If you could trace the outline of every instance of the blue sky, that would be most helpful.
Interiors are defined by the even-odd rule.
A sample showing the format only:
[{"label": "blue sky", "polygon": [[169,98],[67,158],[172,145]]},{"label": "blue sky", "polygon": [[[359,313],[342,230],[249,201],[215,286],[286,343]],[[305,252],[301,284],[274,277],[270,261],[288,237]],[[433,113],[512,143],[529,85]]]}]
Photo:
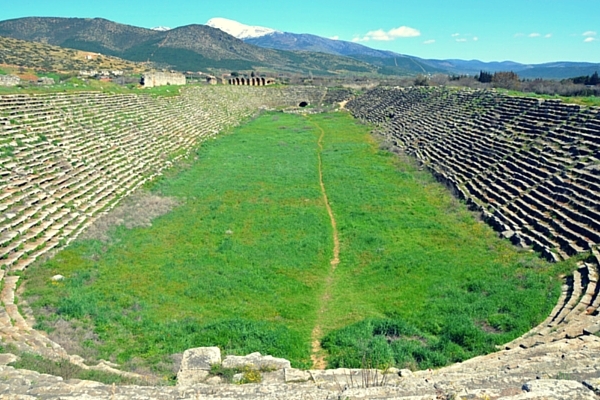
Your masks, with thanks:
[{"label": "blue sky", "polygon": [[537,63],[555,61],[577,61],[600,62],[600,0],[489,0],[485,1],[465,0],[422,0],[418,1],[384,0],[309,0],[289,2],[270,0],[220,0],[216,1],[164,0],[127,1],[123,0],[81,1],[51,0],[24,0],[16,1],[0,0],[0,20],[31,16],[100,17],[122,23],[150,28],[159,25],[174,27],[195,23],[202,24],[212,17],[228,18],[250,25],[257,25],[295,33],[310,33],[326,37],[359,42],[368,46],[426,58],[451,59],[478,59],[484,61],[500,61],[509,60],[526,63]]}]

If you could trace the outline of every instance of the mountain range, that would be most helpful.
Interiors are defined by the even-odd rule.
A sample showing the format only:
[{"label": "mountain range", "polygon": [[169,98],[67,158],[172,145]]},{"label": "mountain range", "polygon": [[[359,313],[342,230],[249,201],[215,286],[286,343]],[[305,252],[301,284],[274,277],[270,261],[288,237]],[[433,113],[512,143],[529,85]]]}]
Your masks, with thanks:
[{"label": "mountain range", "polygon": [[194,24],[171,29],[166,27],[149,29],[116,23],[102,18],[75,18],[30,17],[0,21],[0,36],[48,44],[119,57],[131,61],[150,61],[162,67],[185,71],[210,70],[246,71],[255,70],[268,73],[286,72],[290,73],[322,75],[352,74],[408,75],[441,73],[454,74],[476,74],[482,70],[491,72],[511,70],[526,78],[564,78],[583,75],[591,75],[596,70],[600,71],[600,64],[564,62],[530,65],[507,61],[503,62],[487,63],[475,60],[430,60],[383,50],[378,50],[356,43],[325,38],[314,35],[283,32],[264,27],[246,25],[222,18],[212,18],[206,25]]},{"label": "mountain range", "polygon": [[38,42],[119,57],[131,61],[150,61],[162,66],[183,71],[191,71],[217,69],[233,71],[238,70],[255,70],[299,73],[303,74],[330,75],[340,72],[377,73],[379,68],[365,62],[350,58],[322,53],[267,49],[248,44],[218,29],[203,25],[189,25],[167,30],[154,30],[116,23],[105,19],[32,17],[0,21],[0,35],[17,39]]},{"label": "mountain range", "polygon": [[[300,34],[277,31],[273,29],[262,27],[253,27],[222,18],[213,18],[206,23],[211,26],[232,34],[248,43],[267,48],[286,50],[309,51],[320,52],[350,57],[382,67],[392,67],[401,66],[408,70],[412,70],[417,73],[443,72],[460,75],[464,74],[473,75],[478,74],[481,70],[488,72],[513,71],[525,78],[550,78],[559,79],[592,74],[600,69],[600,64],[580,62],[556,62],[541,64],[523,64],[511,61],[497,62],[484,62],[476,60],[448,60],[422,59],[417,57],[400,54],[390,51],[373,49],[357,43],[325,38],[310,34]],[[237,34],[244,31],[243,36]]]}]

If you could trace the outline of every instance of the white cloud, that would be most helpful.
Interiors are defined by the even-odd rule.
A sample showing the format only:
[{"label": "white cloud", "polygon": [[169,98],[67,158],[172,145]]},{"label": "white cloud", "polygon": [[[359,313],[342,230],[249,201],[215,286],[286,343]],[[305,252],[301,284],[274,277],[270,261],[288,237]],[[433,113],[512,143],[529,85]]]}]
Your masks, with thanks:
[{"label": "white cloud", "polygon": [[516,37],[521,37],[526,36],[522,33],[517,33],[513,36]]},{"label": "white cloud", "polygon": [[421,35],[420,31],[414,28],[409,27],[405,26],[400,26],[400,27],[392,29],[388,31],[381,29],[370,31],[362,37],[356,37],[351,40],[354,42],[363,42],[372,40],[375,41],[391,41],[400,38],[412,37],[416,37]]},{"label": "white cloud", "polygon": [[456,42],[467,42],[467,39],[463,38],[460,38],[456,39]]},{"label": "white cloud", "polygon": [[553,34],[549,33],[545,35],[544,38],[550,38],[553,36],[551,35]]},{"label": "white cloud", "polygon": [[474,38],[473,36],[473,41],[478,41],[478,37],[476,35]]},{"label": "white cloud", "polygon": [[337,35],[330,37],[331,40],[339,40],[339,36]]},{"label": "white cloud", "polygon": [[528,36],[532,38],[535,37],[537,37],[542,36],[538,33],[530,33]]},{"label": "white cloud", "polygon": [[455,33],[450,36],[455,37],[461,36],[460,35],[460,33]]},{"label": "white cloud", "polygon": [[426,44],[431,44],[435,43],[435,40],[433,39],[429,39],[431,40],[427,40],[422,43]]},{"label": "white cloud", "polygon": [[583,36],[589,37],[596,36],[597,34],[597,32],[593,31],[587,31],[583,33]]},{"label": "white cloud", "polygon": [[586,37],[588,38],[584,39],[584,42],[588,43],[591,42],[598,40],[593,37]]}]

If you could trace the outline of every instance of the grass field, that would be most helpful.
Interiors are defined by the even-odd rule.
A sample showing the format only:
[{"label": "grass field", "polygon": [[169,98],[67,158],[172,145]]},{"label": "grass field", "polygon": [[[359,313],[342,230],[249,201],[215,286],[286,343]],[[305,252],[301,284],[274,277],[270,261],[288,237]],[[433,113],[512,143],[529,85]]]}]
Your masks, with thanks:
[{"label": "grass field", "polygon": [[[152,227],[128,229],[120,226],[111,233],[109,242],[79,240],[47,262],[34,265],[25,274],[26,292],[38,318],[38,327],[58,334],[56,320],[69,320],[72,326],[94,333],[81,336],[81,348],[91,357],[112,359],[131,368],[148,369],[168,376],[172,355],[192,347],[217,345],[228,354],[244,354],[256,351],[290,359],[295,367],[311,367],[311,334],[318,323],[329,366],[361,366],[365,359],[378,366],[395,365],[417,368],[437,366],[494,350],[494,345],[513,339],[544,319],[559,297],[558,273],[571,270],[573,262],[552,265],[501,240],[425,172],[417,170],[412,163],[381,150],[366,125],[360,125],[345,113],[322,114],[308,117],[273,112],[203,144],[191,166],[163,177],[149,188],[152,192],[177,199],[178,207],[154,220]],[[323,181],[340,238],[340,264],[332,271],[333,231],[319,183],[319,154],[322,160]],[[58,273],[68,278],[63,283],[51,283],[48,278]],[[322,129],[322,151],[317,144]]]},{"label": "grass field", "polygon": [[[112,94],[146,94],[155,97],[171,97],[179,95],[182,86],[162,86],[149,88],[126,86],[119,85],[111,82],[104,82],[93,79],[84,80],[77,78],[72,78],[65,82],[49,86],[28,86],[0,87],[0,95],[23,94],[39,94],[62,93],[68,93],[94,91]],[[52,74],[43,74],[43,76],[49,75],[53,78]]]}]

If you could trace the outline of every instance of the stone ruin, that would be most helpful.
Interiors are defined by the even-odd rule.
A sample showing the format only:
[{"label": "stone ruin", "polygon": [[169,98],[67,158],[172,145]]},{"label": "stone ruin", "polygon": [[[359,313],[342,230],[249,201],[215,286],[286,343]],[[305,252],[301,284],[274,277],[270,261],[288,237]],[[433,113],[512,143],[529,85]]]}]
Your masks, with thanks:
[{"label": "stone ruin", "polygon": [[251,78],[243,77],[233,77],[228,80],[229,85],[242,86],[263,86],[272,85],[276,83],[275,78],[259,77],[249,77]]},{"label": "stone ruin", "polygon": [[186,85],[186,80],[185,75],[180,73],[170,72],[150,72],[143,75],[140,83],[145,87],[149,88],[153,87],[169,85]]},{"label": "stone ruin", "polygon": [[11,75],[0,75],[0,86],[7,86],[12,87],[10,86],[15,86],[21,83],[21,79],[17,76]]},{"label": "stone ruin", "polygon": [[[179,375],[178,387],[116,386],[87,381],[69,380],[7,366],[16,356],[0,353],[0,398],[89,399],[338,399],[392,398],[397,399],[539,399],[543,398],[596,399],[600,389],[600,339],[595,335],[600,329],[600,304],[596,215],[598,208],[597,164],[600,139],[599,110],[551,101],[504,96],[490,91],[460,91],[444,89],[387,89],[381,87],[349,102],[346,107],[357,117],[376,123],[393,147],[413,155],[514,243],[534,248],[550,259],[562,259],[586,250],[592,253],[565,283],[557,306],[542,324],[494,353],[433,371],[339,369],[302,371],[291,368],[288,361],[258,354],[222,359],[216,348],[186,351]],[[317,87],[255,88],[227,86],[191,88],[175,98],[89,93],[0,96],[0,136],[2,140],[0,160],[0,249],[2,253],[0,304],[0,333],[3,343],[55,360],[67,360],[81,367],[137,377],[104,360],[91,367],[33,328],[35,321],[27,303],[20,298],[19,273],[39,257],[72,241],[89,225],[135,189],[190,153],[197,144],[265,107],[296,106],[303,101],[319,104],[329,97],[345,97]],[[261,384],[226,384],[206,371],[211,363],[259,369]]]},{"label": "stone ruin", "polygon": [[600,241],[600,108],[566,104],[558,100],[548,100],[500,95],[491,91],[454,90],[441,88],[429,89],[376,89],[348,103],[346,107],[357,117],[380,124],[393,145],[415,157],[449,187],[458,197],[483,214],[484,219],[515,244],[532,248],[551,261],[557,261],[596,248]]}]

